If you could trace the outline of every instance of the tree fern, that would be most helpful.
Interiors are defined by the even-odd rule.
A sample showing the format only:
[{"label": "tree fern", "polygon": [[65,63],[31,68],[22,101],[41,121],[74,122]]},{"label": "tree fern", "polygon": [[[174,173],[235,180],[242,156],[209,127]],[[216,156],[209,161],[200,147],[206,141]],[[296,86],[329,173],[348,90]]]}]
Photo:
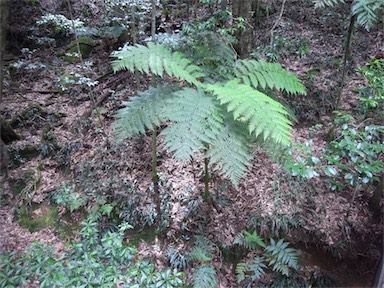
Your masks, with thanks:
[{"label": "tree fern", "polygon": [[280,91],[284,91],[288,93],[295,94],[306,94],[305,88],[297,77],[288,71],[282,68],[279,63],[269,63],[264,61],[248,60],[239,60],[235,66],[234,73],[237,78],[241,79],[244,84],[254,87],[256,89],[264,89],[267,87],[271,89],[276,89]]},{"label": "tree fern", "polygon": [[212,91],[221,103],[227,105],[227,110],[232,113],[234,119],[248,124],[248,132],[256,137],[262,135],[265,141],[269,137],[277,143],[281,143],[286,144],[290,142],[291,122],[288,118],[289,114],[280,103],[272,99],[261,92],[256,90],[249,86],[244,84],[240,84],[238,80],[232,80],[221,85],[219,84],[211,84],[207,86],[207,89]]},{"label": "tree fern", "polygon": [[265,249],[269,254],[268,261],[269,259],[269,266],[272,266],[273,271],[278,272],[284,275],[289,276],[290,271],[289,268],[298,269],[298,252],[295,248],[288,248],[289,242],[284,242],[283,238],[276,242],[271,238],[270,243]]},{"label": "tree fern", "polygon": [[[165,147],[179,159],[185,160],[195,156],[196,152],[201,151],[205,152],[205,162],[218,171],[236,185],[247,170],[251,163],[252,153],[251,145],[255,143],[256,139],[271,140],[277,143],[286,144],[290,142],[291,123],[288,113],[281,104],[256,89],[263,89],[270,88],[293,93],[305,93],[305,89],[297,78],[277,64],[273,64],[260,61],[243,60],[238,62],[233,75],[240,77],[224,83],[204,84],[202,69],[194,65],[180,53],[170,51],[165,46],[149,43],[147,47],[139,45],[127,47],[113,54],[116,59],[112,63],[115,71],[125,69],[162,76],[167,75],[190,83],[196,88],[186,87],[176,92],[169,88],[153,88],[132,98],[130,102],[125,102],[126,107],[117,112],[114,127],[118,138],[123,139],[139,133],[145,133],[146,128],[150,130],[164,122],[169,125],[161,133],[164,138]],[[229,62],[233,55],[229,48],[224,54],[228,57],[224,62]],[[234,65],[228,65],[225,71],[232,69]],[[223,72],[219,78],[224,79],[227,74]],[[208,82],[213,79],[204,79]]]},{"label": "tree fern", "polygon": [[146,129],[152,130],[155,127],[160,125],[162,121],[161,116],[164,111],[164,102],[166,98],[171,96],[173,91],[170,86],[162,86],[158,88],[151,88],[144,92],[139,92],[137,97],[131,97],[130,101],[124,102],[125,107],[117,111],[115,115],[116,120],[113,124],[117,138],[121,140],[125,139],[137,134],[144,134]]},{"label": "tree fern", "polygon": [[148,74],[150,73],[162,77],[165,73],[172,77],[176,77],[189,83],[198,86],[202,84],[196,79],[203,76],[204,76],[198,66],[191,64],[190,60],[184,57],[182,53],[178,52],[172,52],[163,45],[160,45],[152,43],[148,43],[148,46],[138,45],[132,46],[128,46],[121,50],[113,53],[112,56],[118,59],[112,61],[112,67],[115,72],[121,70],[126,69],[132,72],[137,71]]},{"label": "tree fern", "polygon": [[216,275],[216,271],[214,267],[210,266],[203,266],[196,268],[196,269],[193,274],[193,276],[194,288],[211,288],[216,287],[218,283]]}]

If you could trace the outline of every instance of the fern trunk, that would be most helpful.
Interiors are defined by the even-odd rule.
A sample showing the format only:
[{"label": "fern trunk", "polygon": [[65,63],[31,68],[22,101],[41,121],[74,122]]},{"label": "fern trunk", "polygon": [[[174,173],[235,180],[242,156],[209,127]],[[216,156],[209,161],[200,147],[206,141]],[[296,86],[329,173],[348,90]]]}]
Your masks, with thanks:
[{"label": "fern trunk", "polygon": [[159,188],[159,179],[157,171],[157,133],[156,128],[155,128],[152,134],[151,152],[152,164],[152,179],[154,190],[154,198],[156,207],[157,219],[160,220],[161,216],[161,198]]},{"label": "fern trunk", "polygon": [[209,197],[209,179],[210,181],[209,172],[209,160],[210,159],[206,158],[204,160],[204,182],[205,186],[204,193],[203,197],[204,201],[208,201]]},{"label": "fern trunk", "polygon": [[351,16],[347,34],[345,47],[343,59],[342,75],[339,88],[338,93],[336,97],[335,110],[338,110],[340,105],[343,88],[344,88],[345,80],[348,68],[348,62],[350,58],[351,43],[353,34],[353,32],[357,18],[357,14]]}]

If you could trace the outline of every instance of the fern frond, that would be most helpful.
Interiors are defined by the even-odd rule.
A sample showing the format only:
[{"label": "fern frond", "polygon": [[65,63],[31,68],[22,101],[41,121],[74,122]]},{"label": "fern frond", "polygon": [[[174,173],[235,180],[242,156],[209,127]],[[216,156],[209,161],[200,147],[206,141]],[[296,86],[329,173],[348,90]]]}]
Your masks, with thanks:
[{"label": "fern frond", "polygon": [[270,253],[269,258],[269,266],[273,265],[272,267],[273,271],[278,272],[284,275],[289,276],[289,268],[298,269],[298,252],[295,248],[288,248],[289,242],[285,242],[282,238],[276,243],[274,239],[270,239],[270,244],[264,249]]},{"label": "fern frond", "polygon": [[211,254],[206,252],[209,252],[202,247],[198,246],[196,246],[190,251],[189,255],[190,259],[201,262],[206,262],[212,260],[212,257],[208,254]]},{"label": "fern frond", "polygon": [[285,69],[278,63],[271,63],[263,61],[249,60],[239,60],[236,64],[234,69],[234,73],[237,78],[241,79],[243,83],[256,89],[264,89],[267,87],[271,89],[276,89],[280,91],[284,91],[288,93],[295,94],[306,94],[305,88],[299,79],[293,74]]},{"label": "fern frond", "polygon": [[216,275],[216,271],[214,267],[210,266],[201,266],[196,269],[193,274],[194,288],[213,288],[217,286],[218,282]]},{"label": "fern frond", "polygon": [[267,267],[264,263],[264,257],[257,256],[251,261],[253,262],[249,265],[249,269],[252,273],[252,280],[255,281],[261,278],[265,273],[264,269],[268,268]]},{"label": "fern frond", "polygon": [[256,231],[255,230],[252,234],[247,231],[242,231],[241,233],[236,236],[234,240],[234,244],[237,244],[247,249],[254,250],[256,250],[260,247],[266,247],[265,243],[264,242],[258,235]]},{"label": "fern frond", "polygon": [[357,19],[356,20],[359,25],[363,27],[368,31],[379,19],[377,15],[378,10],[384,8],[384,1],[382,0],[356,0],[352,6],[352,13],[353,15],[357,15]]},{"label": "fern frond", "polygon": [[244,262],[239,262],[236,266],[236,274],[237,282],[239,283],[245,279],[246,274],[249,269],[249,264]]},{"label": "fern frond", "polygon": [[254,135],[256,137],[262,135],[265,141],[269,136],[274,142],[279,143],[288,144],[290,140],[291,127],[292,123],[288,118],[290,114],[284,109],[283,105],[259,91],[258,91],[247,85],[241,84],[236,80],[231,80],[222,85],[218,84],[213,84],[207,85],[207,89],[213,92],[220,102],[227,105],[227,110],[233,114],[233,119],[247,124],[249,133]]},{"label": "fern frond", "polygon": [[173,123],[163,130],[160,135],[164,136],[165,145],[168,151],[173,152],[176,158],[182,160],[187,160],[194,156],[196,152],[205,149],[206,145],[213,143],[223,124],[223,112],[217,100],[203,91],[190,88],[185,88],[175,93],[173,97],[163,104],[167,107],[163,115]]},{"label": "fern frond", "polygon": [[250,160],[252,159],[252,151],[249,146],[250,142],[246,134],[246,127],[240,123],[236,123],[226,118],[226,123],[221,128],[221,130],[214,142],[212,142],[205,156],[205,157],[210,158],[209,164],[212,169],[217,171],[227,178],[236,186],[238,185],[240,179],[245,173],[251,164]]},{"label": "fern frond", "polygon": [[341,3],[344,4],[345,2],[345,0],[314,0],[314,7],[317,8],[332,7],[337,5]]},{"label": "fern frond", "polygon": [[122,140],[137,134],[144,134],[146,129],[152,130],[162,122],[161,116],[163,113],[165,99],[171,95],[173,91],[170,86],[161,86],[163,87],[156,88],[150,87],[147,91],[138,93],[139,96],[131,97],[130,101],[124,102],[125,107],[117,111],[115,115],[116,120],[113,124],[115,134],[118,140]]},{"label": "fern frond", "polygon": [[204,76],[199,67],[192,64],[190,60],[184,57],[182,53],[170,51],[166,46],[160,44],[148,43],[148,46],[138,45],[125,47],[125,48],[112,54],[112,57],[118,58],[112,62],[112,67],[115,72],[121,70],[126,69],[132,72],[137,71],[147,74],[151,73],[161,77],[166,73],[171,77],[176,77],[189,83],[199,87],[203,84],[196,79]]},{"label": "fern frond", "polygon": [[202,262],[206,262],[212,260],[212,247],[210,241],[206,238],[202,236],[195,236],[195,241],[194,246],[190,252],[189,254],[189,258],[196,261]]}]

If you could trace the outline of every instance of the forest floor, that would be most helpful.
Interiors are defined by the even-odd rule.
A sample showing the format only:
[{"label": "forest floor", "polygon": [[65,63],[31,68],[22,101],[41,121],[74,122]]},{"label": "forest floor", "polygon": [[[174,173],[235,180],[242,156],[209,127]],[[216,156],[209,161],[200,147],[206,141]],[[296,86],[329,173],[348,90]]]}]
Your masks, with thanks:
[{"label": "forest floor", "polygon": [[[6,120],[21,119],[14,129],[21,136],[21,140],[11,143],[8,148],[12,157],[8,178],[3,184],[3,193],[0,211],[0,252],[16,250],[25,251],[31,242],[37,240],[50,245],[54,244],[59,252],[70,237],[53,226],[31,232],[17,221],[17,208],[26,198],[33,212],[31,217],[38,218],[49,204],[49,194],[63,184],[74,183],[83,189],[84,196],[103,195],[114,189],[124,192],[124,183],[129,182],[145,195],[151,185],[151,138],[147,136],[119,143],[115,139],[111,126],[115,112],[134,92],[134,78],[128,71],[110,75],[110,47],[98,39],[87,61],[93,61],[93,66],[89,68],[64,61],[59,47],[43,48],[19,54],[24,44],[20,39],[9,39],[11,46],[6,55],[5,68],[9,72],[0,111]],[[201,202],[200,195],[205,188],[202,180],[203,160],[184,163],[176,161],[162,146],[160,141],[158,168],[163,190],[168,194],[170,222],[168,227],[165,247],[174,246],[181,251],[190,244],[179,235],[184,226],[184,235],[198,233],[224,246],[231,246],[236,236],[244,229],[266,228],[278,214],[290,224],[294,220],[301,225],[301,232],[291,229],[284,237],[310,256],[301,261],[309,270],[316,266],[333,272],[338,278],[340,287],[370,287],[382,249],[383,226],[380,220],[374,219],[366,203],[371,191],[360,191],[350,213],[349,223],[343,223],[344,217],[350,206],[350,190],[332,194],[322,180],[314,178],[307,182],[299,183],[290,176],[261,149],[255,149],[253,165],[236,188],[214,174],[210,187],[219,206],[213,207]],[[292,99],[300,108],[299,123],[294,127],[293,140],[302,144],[312,139],[314,152],[318,154],[325,145],[324,137],[331,125],[331,102],[339,82],[347,14],[337,10],[317,11],[305,1],[296,1],[288,5],[274,32],[275,40],[281,47],[257,50],[260,54],[274,53],[277,61],[303,81],[308,91],[307,99]],[[376,28],[369,32],[359,29],[355,35],[352,47],[353,62],[349,70],[348,80],[342,95],[342,109],[353,110],[357,97],[353,91],[365,83],[355,70],[376,55],[383,53],[384,31]],[[60,76],[79,73],[99,82],[95,87],[69,88],[63,91],[58,88]],[[278,11],[264,20],[256,30],[256,47],[267,47],[270,40],[269,30],[278,18]],[[150,257],[160,265],[167,263],[166,252],[154,242],[140,241],[139,252]],[[220,287],[237,287],[231,264],[217,260],[215,264],[219,270]],[[11,12],[11,23],[18,23],[21,31],[27,28],[21,24],[32,12],[22,8],[16,15],[14,8]],[[41,10],[60,13],[62,8],[48,1],[40,1]],[[191,204],[201,205],[202,216],[189,219]],[[337,246],[350,236],[354,245],[344,250]],[[17,151],[24,151],[33,146],[34,156],[21,158]],[[14,64],[21,60],[36,67],[15,69]],[[73,218],[62,221],[80,221],[83,216],[74,214]],[[57,212],[64,220],[68,211],[64,209]],[[97,105],[97,100],[104,96],[105,100]],[[332,252],[340,256],[341,260],[331,256]],[[260,226],[259,217],[264,221],[265,227]],[[355,251],[351,258],[346,254],[351,251]],[[44,11],[34,12],[36,17]],[[294,52],[301,47],[302,53]],[[22,188],[15,192],[21,182]],[[143,78],[142,84],[148,80]]]}]

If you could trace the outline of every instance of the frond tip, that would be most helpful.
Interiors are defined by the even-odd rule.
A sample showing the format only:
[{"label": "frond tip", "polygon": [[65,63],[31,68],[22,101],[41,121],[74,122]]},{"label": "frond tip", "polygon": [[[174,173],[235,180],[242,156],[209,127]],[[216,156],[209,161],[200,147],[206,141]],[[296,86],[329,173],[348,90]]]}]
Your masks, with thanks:
[{"label": "frond tip", "polygon": [[190,60],[184,57],[182,53],[178,52],[172,52],[163,45],[151,43],[146,46],[140,45],[128,46],[121,50],[113,53],[112,57],[118,58],[112,62],[112,67],[115,72],[121,70],[126,69],[132,72],[137,71],[147,74],[153,73],[152,74],[162,77],[164,73],[171,77],[176,77],[189,83],[198,86],[202,84],[196,79],[204,75],[199,67],[192,64]]},{"label": "frond tip", "polygon": [[283,105],[269,97],[263,93],[245,84],[240,84],[238,80],[232,80],[222,84],[212,84],[207,86],[207,89],[213,92],[222,105],[226,103],[228,112],[232,113],[234,120],[247,123],[249,133],[257,137],[262,135],[265,140],[270,137],[274,142],[279,143],[286,144],[290,143],[290,137],[292,122],[288,119],[289,113],[284,109]]},{"label": "frond tip", "polygon": [[301,94],[305,95],[306,91],[304,86],[301,82],[296,76],[285,69],[278,63],[271,63],[263,61],[249,60],[239,60],[235,66],[234,73],[237,78],[242,80],[243,83],[252,87],[259,90],[267,87],[271,89],[275,89],[279,91],[284,91],[291,94]]}]

